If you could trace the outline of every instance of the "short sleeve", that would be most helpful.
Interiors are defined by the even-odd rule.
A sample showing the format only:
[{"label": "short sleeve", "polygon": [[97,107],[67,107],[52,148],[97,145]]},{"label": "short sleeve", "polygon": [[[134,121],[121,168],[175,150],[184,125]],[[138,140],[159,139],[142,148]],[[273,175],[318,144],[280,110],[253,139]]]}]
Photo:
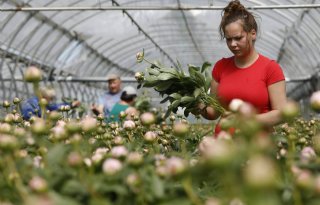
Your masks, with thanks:
[{"label": "short sleeve", "polygon": [[221,76],[222,60],[218,60],[220,61],[217,61],[212,70],[212,77],[215,81],[219,83],[220,81]]},{"label": "short sleeve", "polygon": [[269,64],[267,68],[266,82],[268,86],[272,84],[280,81],[285,80],[285,78],[282,69],[278,63],[276,61],[272,60]]},{"label": "short sleeve", "polygon": [[105,96],[99,96],[97,103],[99,105],[103,105],[104,103]]}]

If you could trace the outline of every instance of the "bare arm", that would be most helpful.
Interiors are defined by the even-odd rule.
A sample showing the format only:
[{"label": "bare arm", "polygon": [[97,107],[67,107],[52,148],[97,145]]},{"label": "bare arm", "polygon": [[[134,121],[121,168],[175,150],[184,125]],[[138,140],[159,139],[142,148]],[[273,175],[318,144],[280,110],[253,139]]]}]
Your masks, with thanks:
[{"label": "bare arm", "polygon": [[261,114],[258,114],[256,117],[257,120],[262,123],[262,124],[271,126],[277,124],[281,122],[281,115],[280,110],[283,108],[287,101],[286,94],[285,81],[280,81],[278,82],[273,84],[268,87],[268,91],[272,110],[269,112]]},{"label": "bare arm", "polygon": [[[221,113],[217,112],[213,107],[205,107],[205,105],[200,105],[201,112],[200,112],[203,117],[209,120],[216,120],[219,116],[220,118]],[[218,83],[213,79],[211,81],[211,87],[210,91],[212,94],[216,94],[217,92]]]},{"label": "bare arm", "polygon": [[93,104],[91,107],[92,112],[96,115],[98,115],[102,113],[103,113],[103,105],[97,105]]}]

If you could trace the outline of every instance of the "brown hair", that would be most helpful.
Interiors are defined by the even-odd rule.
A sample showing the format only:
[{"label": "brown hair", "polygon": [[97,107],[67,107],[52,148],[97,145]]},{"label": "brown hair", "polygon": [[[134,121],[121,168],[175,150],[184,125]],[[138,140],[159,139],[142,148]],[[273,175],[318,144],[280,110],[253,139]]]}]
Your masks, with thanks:
[{"label": "brown hair", "polygon": [[258,31],[258,27],[255,18],[252,13],[247,10],[240,2],[239,0],[233,0],[223,9],[222,13],[223,13],[221,22],[219,28],[219,30],[221,38],[225,38],[225,27],[229,24],[234,22],[238,20],[242,20],[243,24],[243,28],[245,32],[250,32],[253,28],[257,33]]}]

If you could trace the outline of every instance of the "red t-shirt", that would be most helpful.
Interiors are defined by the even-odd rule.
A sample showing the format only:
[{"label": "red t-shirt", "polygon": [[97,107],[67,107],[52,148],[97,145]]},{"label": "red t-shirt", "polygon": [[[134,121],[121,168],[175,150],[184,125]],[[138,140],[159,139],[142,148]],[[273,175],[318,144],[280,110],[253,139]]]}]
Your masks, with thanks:
[{"label": "red t-shirt", "polygon": [[253,105],[259,113],[263,113],[267,112],[271,110],[271,106],[268,91],[268,86],[274,83],[284,80],[284,75],[282,70],[278,63],[262,55],[259,55],[258,59],[250,66],[246,68],[237,68],[234,62],[234,57],[224,58],[218,61],[215,65],[212,71],[212,75],[216,82],[218,82],[217,94],[220,99],[222,104],[228,106],[232,99],[238,98]]},{"label": "red t-shirt", "polygon": [[[212,75],[215,80],[218,84],[217,90],[217,94],[219,97],[222,104],[227,107],[232,99],[238,98],[253,105],[259,113],[265,113],[271,110],[271,107],[268,90],[268,86],[274,83],[284,80],[284,75],[282,70],[280,66],[273,60],[271,60],[266,57],[262,55],[259,55],[259,58],[250,66],[246,68],[237,68],[234,62],[234,57],[224,58],[218,61],[215,65],[212,71]],[[215,137],[222,130],[218,123],[215,129]],[[233,134],[235,128],[232,128],[228,131]]]}]

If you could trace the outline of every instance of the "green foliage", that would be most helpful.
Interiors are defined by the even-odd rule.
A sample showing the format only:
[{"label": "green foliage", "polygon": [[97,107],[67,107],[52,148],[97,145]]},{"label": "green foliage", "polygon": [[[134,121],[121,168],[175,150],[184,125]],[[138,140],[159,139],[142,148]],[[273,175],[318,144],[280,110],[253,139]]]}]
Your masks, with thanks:
[{"label": "green foliage", "polygon": [[[34,135],[32,127],[36,126],[37,118],[29,122],[8,120],[13,113],[9,106],[6,116],[0,120],[0,204],[68,204],[75,205],[86,204],[119,205],[128,204],[132,205],[151,204],[159,205],[182,204],[192,204],[201,205],[213,203],[224,204],[275,205],[317,205],[320,200],[319,176],[320,166],[320,121],[316,118],[308,120],[298,118],[273,128],[271,132],[258,124],[254,117],[244,113],[234,113],[232,118],[216,138],[212,137],[214,124],[204,124],[200,120],[195,124],[189,124],[183,116],[170,115],[170,120],[144,126],[139,117],[123,122],[106,124],[101,118],[86,118],[74,119],[64,115],[58,122],[49,118],[43,119],[46,123],[37,125],[49,130],[43,135]],[[185,97],[179,93],[172,93],[169,97],[180,103],[189,103],[194,96]],[[177,137],[174,133],[177,125],[183,123],[188,124],[188,129],[185,135]],[[154,141],[146,140],[146,133],[152,132],[156,137]],[[67,128],[75,123],[81,128],[69,132]],[[94,127],[89,133],[84,127],[92,123]],[[228,130],[231,126],[236,131],[231,135]]]},{"label": "green foliage", "polygon": [[165,67],[158,62],[156,63],[150,63],[150,67],[146,68],[147,75],[143,80],[139,79],[138,83],[140,83],[139,87],[148,87],[152,88],[160,94],[164,98],[160,103],[170,102],[170,106],[169,106],[165,117],[169,116],[171,112],[176,113],[179,107],[185,108],[184,114],[187,118],[190,112],[195,113],[198,111],[198,105],[203,104],[214,107],[217,111],[223,113],[224,109],[219,103],[215,96],[209,94],[210,84],[211,79],[209,75],[207,75],[207,68],[211,66],[211,64],[207,62],[204,63],[201,68],[193,65],[188,65],[188,73],[185,73],[178,61],[178,68],[169,68]]}]

